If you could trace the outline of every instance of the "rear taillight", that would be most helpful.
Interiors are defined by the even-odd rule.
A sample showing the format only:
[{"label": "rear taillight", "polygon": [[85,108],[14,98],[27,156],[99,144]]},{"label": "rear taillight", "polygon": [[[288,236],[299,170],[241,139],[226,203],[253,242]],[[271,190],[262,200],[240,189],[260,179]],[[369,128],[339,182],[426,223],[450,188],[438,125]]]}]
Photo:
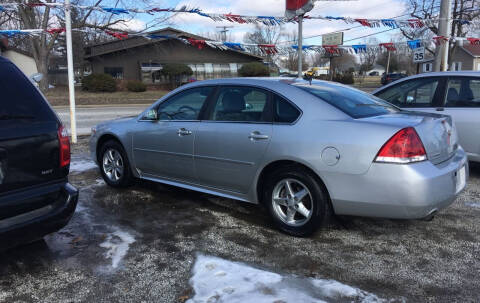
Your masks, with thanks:
[{"label": "rear taillight", "polygon": [[427,159],[426,152],[422,142],[414,128],[410,127],[401,130],[388,140],[380,150],[374,162],[394,163],[398,163],[402,164],[423,161]]},{"label": "rear taillight", "polygon": [[62,125],[61,125],[58,130],[59,148],[60,146],[59,153],[59,159],[60,167],[64,167],[69,165],[70,163],[71,158],[70,151],[70,140],[69,138],[67,129]]}]

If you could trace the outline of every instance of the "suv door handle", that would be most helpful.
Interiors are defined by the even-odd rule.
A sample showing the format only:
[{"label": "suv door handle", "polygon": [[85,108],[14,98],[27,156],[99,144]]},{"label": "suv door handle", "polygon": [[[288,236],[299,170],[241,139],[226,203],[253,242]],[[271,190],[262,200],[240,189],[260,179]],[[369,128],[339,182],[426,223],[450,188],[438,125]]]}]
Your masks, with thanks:
[{"label": "suv door handle", "polygon": [[184,128],[180,128],[177,132],[177,133],[180,137],[190,135],[192,134],[192,131],[188,130]]},{"label": "suv door handle", "polygon": [[253,141],[258,140],[265,140],[269,139],[269,137],[268,135],[264,135],[257,131],[252,132],[249,136],[249,139]]},{"label": "suv door handle", "polygon": [[436,107],[436,111],[444,111],[444,108],[442,107],[438,107],[437,109]]}]

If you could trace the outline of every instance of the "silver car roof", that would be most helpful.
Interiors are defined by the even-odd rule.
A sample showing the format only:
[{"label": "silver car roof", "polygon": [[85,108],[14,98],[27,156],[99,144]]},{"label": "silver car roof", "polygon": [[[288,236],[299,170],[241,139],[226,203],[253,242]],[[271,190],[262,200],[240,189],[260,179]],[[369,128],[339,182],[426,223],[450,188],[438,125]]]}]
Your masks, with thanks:
[{"label": "silver car roof", "polygon": [[403,78],[393,82],[389,84],[376,89],[370,93],[374,94],[389,87],[408,80],[420,78],[437,77],[443,77],[458,76],[463,77],[461,76],[472,77],[480,77],[480,71],[447,71],[443,72],[435,72],[423,73]]}]

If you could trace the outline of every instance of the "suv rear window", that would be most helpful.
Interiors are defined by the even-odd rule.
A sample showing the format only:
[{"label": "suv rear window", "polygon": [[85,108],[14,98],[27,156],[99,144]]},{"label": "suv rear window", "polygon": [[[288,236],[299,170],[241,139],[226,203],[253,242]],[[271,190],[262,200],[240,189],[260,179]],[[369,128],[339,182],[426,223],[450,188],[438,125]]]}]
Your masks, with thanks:
[{"label": "suv rear window", "polygon": [[306,84],[292,84],[295,86],[303,90],[308,92],[329,104],[335,107],[354,118],[361,118],[381,115],[399,112],[400,109],[372,95],[344,86],[326,82],[318,83]]},{"label": "suv rear window", "polygon": [[33,85],[29,79],[11,63],[7,62],[0,62],[0,121],[11,120],[22,120],[26,121],[30,120],[41,121],[48,121],[54,119],[54,115],[50,109],[45,103],[45,101],[41,95]]}]

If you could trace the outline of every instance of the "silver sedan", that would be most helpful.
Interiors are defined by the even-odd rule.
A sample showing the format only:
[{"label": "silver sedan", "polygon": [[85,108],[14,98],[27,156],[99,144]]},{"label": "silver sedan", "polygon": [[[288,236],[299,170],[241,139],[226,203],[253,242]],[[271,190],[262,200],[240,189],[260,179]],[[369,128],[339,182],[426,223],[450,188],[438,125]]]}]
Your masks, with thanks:
[{"label": "silver sedan", "polygon": [[135,179],[144,179],[266,206],[277,226],[283,231],[296,236],[304,236],[314,232],[328,214],[400,218],[425,218],[450,205],[464,188],[468,177],[468,163],[464,150],[458,145],[456,131],[449,117],[436,114],[405,112],[373,96],[340,84],[319,81],[307,82],[298,80],[245,78],[203,81],[183,86],[162,98],[137,117],[127,118],[104,123],[93,128],[90,145],[92,157],[99,165],[103,177],[108,184],[115,187],[128,186]]}]

